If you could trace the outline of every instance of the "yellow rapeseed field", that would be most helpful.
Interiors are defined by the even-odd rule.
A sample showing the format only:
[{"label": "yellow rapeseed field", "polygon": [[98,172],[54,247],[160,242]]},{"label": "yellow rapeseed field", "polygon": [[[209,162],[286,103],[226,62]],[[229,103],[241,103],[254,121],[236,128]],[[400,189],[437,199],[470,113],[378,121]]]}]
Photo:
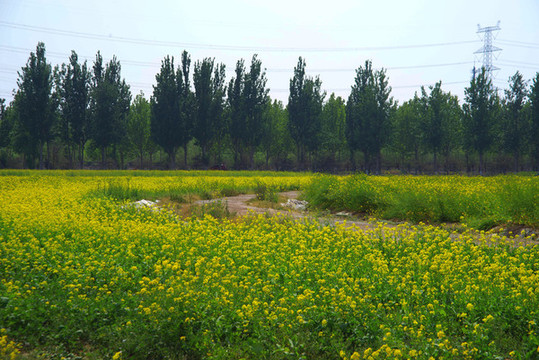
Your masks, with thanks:
[{"label": "yellow rapeseed field", "polygon": [[325,225],[313,220],[294,220],[283,217],[250,216],[232,220],[211,218],[183,220],[170,210],[154,211],[123,206],[131,200],[116,200],[102,191],[113,181],[140,194],[162,196],[172,189],[183,194],[205,191],[217,194],[223,186],[245,192],[261,182],[279,189],[304,189],[311,181],[311,175],[254,177],[250,176],[176,176],[118,177],[43,175],[37,172],[27,176],[0,176],[0,347],[0,359],[40,353],[53,358],[82,356],[119,359],[241,359],[320,359],[454,359],[539,358],[539,248],[531,237],[526,245],[516,246],[513,240],[499,235],[466,231],[455,235],[439,227],[421,224],[388,226],[381,223],[371,230]]}]

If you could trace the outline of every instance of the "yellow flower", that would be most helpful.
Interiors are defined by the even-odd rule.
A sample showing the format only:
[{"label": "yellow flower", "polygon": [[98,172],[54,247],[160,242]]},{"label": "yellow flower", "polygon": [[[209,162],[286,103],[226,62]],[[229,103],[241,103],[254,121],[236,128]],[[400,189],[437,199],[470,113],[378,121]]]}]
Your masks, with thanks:
[{"label": "yellow flower", "polygon": [[364,358],[367,358],[372,352],[373,351],[372,348],[369,347],[369,349],[368,347],[365,351],[364,349]]},{"label": "yellow flower", "polygon": [[121,359],[122,351],[119,351],[115,353],[112,358],[113,360],[117,360]]}]

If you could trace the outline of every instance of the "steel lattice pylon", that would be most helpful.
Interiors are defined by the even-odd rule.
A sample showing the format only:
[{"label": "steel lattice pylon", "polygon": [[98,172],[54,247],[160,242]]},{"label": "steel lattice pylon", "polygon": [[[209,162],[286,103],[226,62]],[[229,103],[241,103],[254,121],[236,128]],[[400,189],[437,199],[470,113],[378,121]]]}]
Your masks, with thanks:
[{"label": "steel lattice pylon", "polygon": [[482,58],[483,67],[484,67],[490,79],[493,79],[493,71],[500,69],[492,64],[493,53],[496,52],[503,50],[492,45],[492,42],[494,38],[493,33],[495,31],[500,31],[500,22],[499,20],[495,26],[481,27],[478,23],[478,27],[477,34],[483,34],[483,47],[474,52],[474,54],[481,54]]}]

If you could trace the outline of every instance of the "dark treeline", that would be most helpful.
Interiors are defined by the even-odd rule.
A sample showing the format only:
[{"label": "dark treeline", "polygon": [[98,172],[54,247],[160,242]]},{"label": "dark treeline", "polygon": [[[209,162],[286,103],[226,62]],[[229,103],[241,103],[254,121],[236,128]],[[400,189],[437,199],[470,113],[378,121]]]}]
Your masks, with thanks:
[{"label": "dark treeline", "polygon": [[336,172],[361,171],[372,173],[395,171],[410,173],[492,173],[514,171],[539,170],[539,71],[530,83],[517,71],[508,81],[507,89],[502,93],[494,88],[485,69],[475,69],[461,105],[457,97],[443,90],[441,81],[427,88],[421,87],[412,99],[400,104],[394,102],[385,70],[374,70],[370,61],[357,68],[348,99],[324,93],[320,78],[306,76],[306,61],[300,57],[291,80],[287,105],[269,98],[266,74],[256,54],[247,64],[244,59],[238,61],[231,80],[226,83],[225,66],[210,58],[194,61],[185,50],[176,64],[174,57],[168,56],[163,60],[149,101],[142,93],[132,97],[128,83],[122,78],[120,61],[115,57],[105,64],[99,51],[93,63],[81,62],[74,50],[67,63],[53,67],[46,60],[44,43],[39,44],[19,73],[14,99],[9,105],[0,98],[0,167],[55,168],[97,168],[206,169],[214,166],[241,169],[307,170]]}]

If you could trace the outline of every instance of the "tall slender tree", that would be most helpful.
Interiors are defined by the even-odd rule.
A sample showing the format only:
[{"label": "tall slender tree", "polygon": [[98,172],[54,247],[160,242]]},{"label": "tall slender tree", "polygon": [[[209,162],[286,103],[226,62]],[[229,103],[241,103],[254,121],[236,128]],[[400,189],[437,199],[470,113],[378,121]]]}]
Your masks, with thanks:
[{"label": "tall slender tree", "polygon": [[[392,124],[391,147],[393,151],[400,155],[400,162],[403,163],[413,156],[413,161],[416,173],[418,172],[420,144],[421,144],[421,109],[420,100],[416,93],[413,98],[405,102],[400,106],[398,106],[396,111],[392,117]],[[408,171],[410,171],[410,164],[408,164]]]},{"label": "tall slender tree", "polygon": [[321,82],[319,77],[314,78],[305,76],[305,68],[306,64],[304,59],[300,57],[297,65],[294,69],[294,75],[290,81],[290,91],[287,108],[289,116],[289,128],[291,136],[296,144],[298,165],[305,166],[305,155],[307,151],[314,151],[318,146],[320,141],[321,119],[323,103],[326,93],[321,91]]},{"label": "tall slender tree", "polygon": [[36,52],[31,52],[30,57],[26,64],[18,74],[19,77],[17,81],[18,89],[15,99],[18,103],[18,127],[19,135],[31,143],[24,147],[29,150],[26,155],[32,158],[33,154],[32,148],[36,148],[38,152],[40,169],[44,169],[44,147],[46,142],[50,140],[54,117],[51,96],[53,80],[51,65],[47,63],[45,55],[45,43],[39,42],[36,48]]},{"label": "tall slender tree", "polygon": [[243,100],[245,120],[245,128],[243,141],[245,145],[249,150],[250,167],[254,169],[254,154],[257,146],[260,142],[263,135],[265,117],[263,116],[269,104],[270,100],[268,95],[269,89],[265,88],[267,80],[265,74],[261,66],[261,62],[255,54],[252,58],[249,72],[245,76],[244,93]]},{"label": "tall slender tree", "polygon": [[539,72],[537,72],[532,84],[529,95],[531,108],[531,130],[529,136],[530,144],[531,146],[532,158],[534,161],[534,169],[539,172]]},{"label": "tall slender tree", "polygon": [[105,168],[106,154],[106,150],[110,146],[119,144],[125,134],[125,130],[131,97],[129,87],[124,80],[121,79],[121,65],[115,56],[103,69],[102,59],[101,55],[98,51],[93,69],[94,69],[92,89],[91,93],[92,97],[91,105],[92,117],[92,138],[97,147],[101,150],[101,157],[102,167]]},{"label": "tall slender tree", "polygon": [[260,141],[266,155],[266,167],[269,167],[269,161],[271,157],[275,161],[275,167],[279,170],[281,164],[292,149],[293,140],[291,139],[288,127],[288,115],[281,101],[274,100],[273,103],[269,104],[264,114],[266,118],[263,123],[264,125],[264,135]]},{"label": "tall slender tree", "polygon": [[195,97],[191,88],[190,77],[190,72],[191,58],[187,51],[183,51],[181,57],[181,69],[178,69],[176,78],[177,80],[180,101],[179,102],[180,108],[179,131],[178,138],[180,146],[182,146],[184,151],[184,167],[187,168],[188,148],[188,144],[192,137],[192,132],[196,108]]},{"label": "tall slender tree", "polygon": [[477,152],[479,156],[479,171],[482,175],[485,169],[484,158],[484,154],[491,148],[493,141],[493,131],[495,128],[494,118],[497,98],[491,82],[484,67],[480,71],[474,70],[471,82],[469,87],[465,88],[465,103],[463,106],[465,117],[463,123],[464,145],[467,150]]},{"label": "tall slender tree", "polygon": [[214,64],[214,59],[206,58],[201,61],[196,61],[194,69],[194,81],[196,105],[196,113],[195,122],[193,130],[193,134],[199,145],[202,151],[202,156],[203,162],[207,162],[207,153],[210,142],[213,136],[213,125],[211,122],[210,110],[212,101],[212,76]]},{"label": "tall slender tree", "polygon": [[509,78],[509,89],[505,89],[504,109],[502,119],[502,135],[503,133],[502,143],[505,150],[513,155],[515,172],[519,172],[520,159],[522,152],[525,151],[526,142],[529,131],[528,123],[524,109],[527,96],[527,85],[521,73],[517,71],[514,75]]},{"label": "tall slender tree", "polygon": [[201,61],[196,61],[194,69],[194,81],[196,109],[195,122],[193,129],[193,134],[202,152],[202,160],[206,165],[208,162],[208,151],[212,142],[215,138],[215,134],[220,126],[216,121],[222,121],[222,109],[221,105],[223,101],[224,92],[224,65],[220,64],[215,66],[214,59],[210,58],[206,58]]},{"label": "tall slender tree", "polygon": [[151,106],[144,96],[143,92],[142,92],[136,96],[130,107],[127,126],[127,134],[129,142],[136,150],[139,157],[139,165],[141,169],[143,166],[143,162],[144,154],[151,140],[150,136],[151,134]]},{"label": "tall slender tree", "polygon": [[183,86],[177,83],[179,79],[181,81],[182,77],[177,77],[174,67],[174,58],[167,56],[162,62],[161,68],[160,72],[156,75],[156,82],[151,99],[151,135],[156,144],[160,145],[168,155],[169,161],[169,168],[174,170],[176,153],[178,146],[182,145],[181,139],[182,131],[180,120],[180,96],[179,92]]},{"label": "tall slender tree", "polygon": [[359,67],[356,71],[356,75],[355,82],[351,90],[347,105],[347,138],[351,152],[351,160],[353,164],[353,154],[354,150],[359,150],[363,152],[365,159],[365,168],[367,172],[371,172],[372,160],[375,157],[377,173],[381,172],[381,148],[387,144],[390,133],[390,113],[393,101],[390,95],[391,89],[388,84],[388,80],[385,74],[385,70],[373,71],[371,61],[367,60],[364,67]]},{"label": "tall slender tree", "polygon": [[2,110],[0,117],[0,149],[4,148],[6,157],[0,157],[0,166],[7,167],[7,161],[9,157],[14,146],[13,141],[12,130],[14,126],[16,119],[16,110],[15,108],[16,104],[13,100],[9,105],[10,106],[5,107],[5,101],[3,98],[4,102],[0,102]]},{"label": "tall slender tree", "polygon": [[10,138],[9,133],[12,127],[8,126],[8,120],[5,102],[5,98],[0,98],[0,148],[8,146],[10,142]]},{"label": "tall slender tree", "polygon": [[340,154],[345,150],[346,146],[345,127],[346,129],[346,108],[345,101],[340,97],[332,93],[330,97],[323,107],[321,131],[321,148],[330,155],[332,162],[335,162],[335,155]]},{"label": "tall slender tree", "polygon": [[89,108],[90,96],[91,74],[88,70],[86,60],[83,64],[79,64],[77,52],[72,51],[69,62],[64,70],[64,75],[61,82],[60,89],[61,99],[60,104],[64,127],[63,131],[65,140],[69,142],[72,142],[78,146],[78,155],[79,167],[83,169],[84,163],[84,149],[90,134]]},{"label": "tall slender tree", "polygon": [[238,168],[240,163],[244,138],[246,130],[244,108],[244,88],[245,84],[244,80],[245,74],[245,68],[244,59],[237,60],[235,71],[235,76],[230,80],[227,91],[227,103],[229,122],[229,132],[234,154],[234,167]]},{"label": "tall slender tree", "polygon": [[420,105],[421,123],[421,138],[426,150],[432,152],[433,156],[433,168],[435,173],[438,173],[438,155],[442,153],[448,157],[455,144],[456,139],[455,135],[459,121],[460,107],[458,104],[458,99],[449,93],[444,92],[441,87],[442,83],[440,80],[433,86],[429,86],[430,94],[428,94],[424,87],[421,87],[422,96],[419,101]]},{"label": "tall slender tree", "polygon": [[223,160],[222,157],[224,150],[224,143],[228,130],[228,123],[227,118],[224,114],[226,90],[225,81],[225,68],[224,64],[219,64],[215,66],[214,74],[212,80],[212,97],[210,113],[213,130],[212,133],[212,140],[216,149],[216,160],[221,164]]}]

